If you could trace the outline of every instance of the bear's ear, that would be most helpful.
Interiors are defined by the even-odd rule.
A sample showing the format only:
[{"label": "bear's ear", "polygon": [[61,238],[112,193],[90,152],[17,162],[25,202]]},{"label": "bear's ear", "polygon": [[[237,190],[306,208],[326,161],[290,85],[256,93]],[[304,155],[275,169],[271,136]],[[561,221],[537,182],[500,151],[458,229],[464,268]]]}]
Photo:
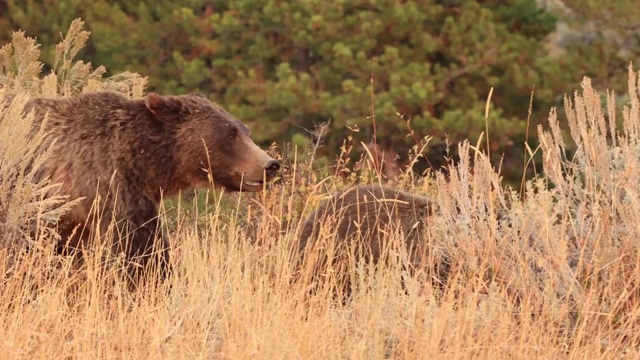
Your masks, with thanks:
[{"label": "bear's ear", "polygon": [[155,116],[160,119],[177,115],[181,112],[182,108],[182,103],[177,99],[173,97],[165,96],[161,96],[156,93],[152,92],[147,95],[145,101],[146,106],[151,113]]}]

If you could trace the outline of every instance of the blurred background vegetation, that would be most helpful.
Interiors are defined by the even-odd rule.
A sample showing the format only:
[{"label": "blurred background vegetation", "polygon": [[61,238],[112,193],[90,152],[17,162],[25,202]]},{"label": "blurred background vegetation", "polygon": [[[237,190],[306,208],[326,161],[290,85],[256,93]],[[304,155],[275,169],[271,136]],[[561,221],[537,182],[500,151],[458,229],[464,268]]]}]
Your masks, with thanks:
[{"label": "blurred background vegetation", "polygon": [[489,126],[492,158],[509,182],[516,183],[522,178],[524,149],[530,100],[533,93],[528,143],[536,149],[536,125],[545,122],[551,106],[562,107],[562,94],[573,93],[584,75],[589,76],[597,88],[616,90],[623,102],[628,64],[638,59],[640,51],[640,21],[635,0],[622,0],[607,3],[597,0],[416,0],[285,1],[279,0],[178,0],[0,0],[0,43],[9,43],[12,31],[21,29],[41,43],[45,66],[52,68],[55,47],[73,19],[81,17],[92,36],[78,58],[107,68],[107,75],[131,70],[149,78],[149,90],[176,94],[197,91],[204,93],[251,126],[254,139],[265,147],[274,142],[285,150],[288,144],[304,149],[317,142],[316,125],[328,122],[313,166],[330,170],[346,136],[354,135],[355,151],[364,152],[359,141],[369,144],[375,131],[378,146],[402,168],[407,163],[407,152],[422,136],[433,136],[423,161],[414,166],[417,172],[444,164],[445,149],[468,137],[473,144],[485,129],[485,107],[489,91],[493,88]]}]

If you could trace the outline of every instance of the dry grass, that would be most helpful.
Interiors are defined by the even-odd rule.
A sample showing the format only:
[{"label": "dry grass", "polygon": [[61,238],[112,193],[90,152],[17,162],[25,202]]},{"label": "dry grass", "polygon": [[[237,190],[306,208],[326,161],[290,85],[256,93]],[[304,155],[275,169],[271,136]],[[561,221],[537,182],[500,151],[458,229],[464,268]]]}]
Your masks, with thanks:
[{"label": "dry grass", "polygon": [[[634,358],[639,356],[639,295],[640,182],[640,98],[638,74],[629,69],[629,103],[620,114],[610,95],[605,106],[586,78],[581,92],[566,100],[568,134],[562,132],[555,112],[550,112],[551,129],[539,129],[545,174],[527,183],[525,199],[501,186],[500,177],[480,151],[466,143],[460,146],[461,162],[452,168],[447,178],[439,174],[429,181],[416,181],[406,175],[396,185],[434,198],[439,205],[426,239],[431,250],[417,273],[410,277],[396,263],[376,270],[364,264],[355,264],[356,287],[352,299],[344,304],[332,298],[329,279],[312,298],[305,296],[309,284],[291,282],[295,270],[290,255],[302,217],[310,212],[329,191],[348,185],[334,178],[316,179],[307,165],[293,161],[284,182],[263,193],[212,197],[206,210],[183,201],[163,213],[174,249],[176,273],[169,282],[173,289],[151,288],[133,294],[90,261],[83,271],[72,271],[63,258],[51,272],[53,259],[47,254],[54,235],[48,225],[68,206],[53,184],[33,182],[33,175],[47,154],[35,151],[39,136],[28,131],[31,118],[19,114],[27,98],[34,95],[65,96],[106,87],[137,97],[143,94],[144,80],[130,73],[115,79],[102,79],[101,70],[71,60],[87,35],[76,22],[61,46],[59,68],[41,79],[36,42],[16,33],[12,44],[0,50],[0,81],[4,90],[18,95],[10,106],[0,110],[0,233],[3,250],[0,263],[9,270],[0,285],[0,348],[3,359],[114,358],[143,359],[219,358],[304,359],[350,358]],[[441,290],[431,287],[432,267],[444,263],[450,267],[448,282]],[[576,157],[567,159],[568,143],[577,145]],[[375,178],[364,176],[360,181],[375,182]]]}]

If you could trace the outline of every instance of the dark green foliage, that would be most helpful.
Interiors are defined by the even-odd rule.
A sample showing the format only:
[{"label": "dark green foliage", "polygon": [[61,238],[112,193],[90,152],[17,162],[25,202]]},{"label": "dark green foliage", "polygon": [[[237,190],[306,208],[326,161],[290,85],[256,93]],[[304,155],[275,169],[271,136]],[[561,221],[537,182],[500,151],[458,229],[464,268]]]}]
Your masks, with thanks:
[{"label": "dark green foliage", "polygon": [[4,17],[0,16],[0,29],[21,28],[44,44],[53,44],[74,17],[83,17],[93,35],[83,57],[97,65],[105,65],[109,72],[132,71],[148,76],[151,89],[167,93],[204,92],[251,125],[256,140],[264,144],[273,141],[307,144],[305,138],[318,122],[331,121],[320,156],[334,160],[349,126],[358,126],[357,141],[371,142],[373,132],[373,113],[375,117],[378,144],[392,153],[405,154],[416,140],[408,135],[407,119],[418,137],[434,135],[438,140],[447,136],[454,142],[468,137],[474,142],[485,128],[485,105],[490,89],[494,88],[489,123],[492,151],[498,161],[502,152],[507,154],[504,170],[507,176],[518,180],[522,169],[522,156],[527,113],[532,87],[537,88],[533,122],[544,119],[549,109],[563,92],[571,92],[574,87],[562,87],[563,83],[576,84],[581,78],[545,55],[544,40],[555,27],[555,18],[535,6],[535,0],[477,1],[425,0],[415,1],[381,0],[325,1],[237,0],[145,1],[67,0],[23,2],[8,0]]}]

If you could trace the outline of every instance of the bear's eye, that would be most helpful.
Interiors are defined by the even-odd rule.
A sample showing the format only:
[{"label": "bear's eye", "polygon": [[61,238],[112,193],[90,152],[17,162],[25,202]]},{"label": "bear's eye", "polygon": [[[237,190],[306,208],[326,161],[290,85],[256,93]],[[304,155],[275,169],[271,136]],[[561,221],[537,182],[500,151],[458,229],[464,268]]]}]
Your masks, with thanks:
[{"label": "bear's eye", "polygon": [[237,128],[233,127],[232,126],[229,130],[229,135],[228,133],[229,138],[233,140],[234,139],[237,137],[238,132]]}]

